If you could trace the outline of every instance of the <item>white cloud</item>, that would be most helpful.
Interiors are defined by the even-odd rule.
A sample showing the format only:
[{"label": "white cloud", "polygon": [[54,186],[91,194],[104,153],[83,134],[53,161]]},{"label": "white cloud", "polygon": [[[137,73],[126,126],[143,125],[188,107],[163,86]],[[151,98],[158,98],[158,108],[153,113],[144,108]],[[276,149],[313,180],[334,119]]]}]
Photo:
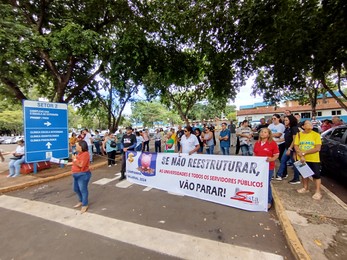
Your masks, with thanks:
[{"label": "white cloud", "polygon": [[241,88],[239,93],[237,95],[234,103],[232,102],[233,104],[237,106],[237,108],[238,110],[240,106],[247,105],[251,105],[258,102],[263,102],[263,97],[259,96],[254,97],[251,93],[252,93],[252,86],[254,79],[255,78],[251,78],[247,81],[246,85]]}]

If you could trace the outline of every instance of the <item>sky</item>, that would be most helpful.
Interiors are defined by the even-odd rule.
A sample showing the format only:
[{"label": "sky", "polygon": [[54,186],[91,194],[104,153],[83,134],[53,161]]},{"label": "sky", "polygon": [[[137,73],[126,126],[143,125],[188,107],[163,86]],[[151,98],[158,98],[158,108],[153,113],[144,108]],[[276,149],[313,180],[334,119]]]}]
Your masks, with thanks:
[{"label": "sky", "polygon": [[239,109],[240,106],[247,105],[251,105],[258,102],[263,102],[263,98],[259,96],[254,97],[252,94],[251,96],[252,90],[253,79],[249,79],[246,84],[246,85],[242,87],[239,93],[237,94],[234,105]]},{"label": "sky", "polygon": [[[235,105],[238,110],[240,106],[247,105],[251,105],[258,102],[263,102],[263,98],[259,96],[255,97],[251,95],[252,91],[253,78],[252,78],[247,81],[246,85],[242,87],[240,91],[237,95],[235,99],[235,102],[230,101],[230,105]],[[124,109],[124,114],[129,115],[131,114],[131,105],[129,102]],[[139,96],[140,100],[141,98],[145,99],[145,94],[140,91]]]}]

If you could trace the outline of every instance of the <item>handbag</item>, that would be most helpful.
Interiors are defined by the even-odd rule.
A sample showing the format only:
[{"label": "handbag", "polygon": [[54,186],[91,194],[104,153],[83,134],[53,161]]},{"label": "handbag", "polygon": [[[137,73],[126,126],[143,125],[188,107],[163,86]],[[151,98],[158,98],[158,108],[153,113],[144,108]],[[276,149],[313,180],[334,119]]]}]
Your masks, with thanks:
[{"label": "handbag", "polygon": [[110,147],[115,148],[117,147],[117,143],[115,141],[111,141],[110,143]]},{"label": "handbag", "polygon": [[21,156],[15,156],[10,158],[10,160],[17,160],[21,159],[23,155],[19,155]]}]

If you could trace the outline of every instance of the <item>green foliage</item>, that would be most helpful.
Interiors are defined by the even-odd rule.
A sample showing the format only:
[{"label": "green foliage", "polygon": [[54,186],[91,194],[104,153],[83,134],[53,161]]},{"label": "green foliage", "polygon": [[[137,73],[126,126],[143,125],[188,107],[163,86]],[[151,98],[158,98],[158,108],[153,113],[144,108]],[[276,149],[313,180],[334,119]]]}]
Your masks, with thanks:
[{"label": "green foliage", "polygon": [[147,102],[149,101],[140,101],[132,103],[132,113],[131,118],[133,122],[137,123],[142,122],[144,127],[153,127],[155,122],[176,123],[180,122],[178,115],[173,112],[169,110],[163,105],[157,101]]},{"label": "green foliage", "polygon": [[0,130],[3,131],[9,130],[13,133],[23,133],[23,114],[21,110],[5,110],[1,112],[0,113]]}]

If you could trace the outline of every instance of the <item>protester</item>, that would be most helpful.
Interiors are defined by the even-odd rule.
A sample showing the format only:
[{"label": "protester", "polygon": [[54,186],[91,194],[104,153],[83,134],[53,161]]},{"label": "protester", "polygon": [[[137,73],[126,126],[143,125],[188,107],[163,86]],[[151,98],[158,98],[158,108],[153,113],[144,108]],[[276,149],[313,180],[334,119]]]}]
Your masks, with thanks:
[{"label": "protester", "polygon": [[144,138],[144,143],[142,151],[144,152],[145,151],[149,152],[149,140],[150,142],[148,131],[147,129],[143,129],[142,134],[143,140]]},{"label": "protester", "polygon": [[213,133],[211,131],[209,127],[205,127],[204,142],[206,150],[206,153],[209,154],[214,154],[214,148]]},{"label": "protester", "polygon": [[203,143],[202,134],[200,129],[196,127],[194,131],[194,133],[198,140],[199,144],[200,148],[199,146],[198,153],[202,153],[203,151]]},{"label": "protester", "polygon": [[156,129],[155,133],[153,139],[154,137],[155,143],[155,152],[157,153],[159,152],[160,154],[161,150],[161,142],[162,136],[159,129],[160,128]]},{"label": "protester", "polygon": [[135,150],[138,151],[142,151],[143,149],[144,142],[143,138],[141,134],[142,134],[142,131],[138,132],[140,131],[136,131],[135,133],[136,137],[136,145]]},{"label": "protester", "polygon": [[323,132],[331,128],[332,126],[332,121],[328,119],[325,119],[322,124],[321,127],[321,131]]},{"label": "protester", "polygon": [[172,133],[171,137],[174,141],[176,144],[177,140],[177,136],[174,128],[171,128],[170,130]]},{"label": "protester", "polygon": [[272,205],[273,198],[272,197],[272,192],[270,183],[273,175],[274,174],[275,164],[276,159],[278,159],[279,155],[279,151],[278,147],[276,143],[273,139],[271,130],[268,128],[262,128],[260,132],[258,141],[254,143],[254,152],[255,156],[263,156],[267,157],[266,161],[269,162],[269,169],[268,176],[269,174],[268,183],[268,209],[270,209]]},{"label": "protester", "polygon": [[283,154],[285,149],[285,141],[284,136],[285,126],[281,123],[279,114],[273,114],[272,119],[272,124],[271,124],[267,127],[271,130],[273,138],[273,139],[277,144],[279,148],[279,160],[281,160]]},{"label": "protester", "polygon": [[101,137],[98,130],[95,130],[95,135],[93,136],[93,140],[94,146],[96,150],[96,154],[98,155],[102,154],[101,153],[100,147]]},{"label": "protester", "polygon": [[[322,199],[321,190],[320,163],[320,159],[319,152],[321,148],[321,144],[322,144],[320,135],[312,130],[314,125],[308,120],[306,120],[303,125],[304,131],[297,134],[294,140],[294,145],[298,160],[308,165],[314,173],[312,177],[314,181],[316,188],[315,193],[312,197],[313,199],[318,200]],[[303,181],[303,188],[296,190],[300,193],[309,193],[309,178],[303,178],[302,183]]]},{"label": "protester", "polygon": [[219,136],[220,143],[220,147],[223,153],[223,155],[229,155],[230,153],[230,140],[231,134],[229,130],[228,128],[227,130],[227,125],[226,123],[222,123],[222,129]]},{"label": "protester", "polygon": [[76,154],[76,144],[78,140],[76,134],[77,133],[72,133],[70,138],[69,141],[70,149],[72,154]]},{"label": "protester", "polygon": [[240,148],[243,156],[252,156],[253,154],[252,135],[252,131],[250,127],[248,125],[248,120],[244,120],[242,123],[241,127],[238,128],[236,134],[239,138],[240,142]]},{"label": "protester", "polygon": [[292,113],[290,110],[285,110],[284,112],[285,116],[289,116],[293,114]]},{"label": "protester", "polygon": [[164,152],[167,153],[174,153],[175,151],[175,142],[173,138],[172,139],[173,133],[170,131],[168,131],[167,135],[167,139],[165,143],[165,147]]},{"label": "protester", "polygon": [[230,126],[229,124],[228,128],[230,132],[230,142],[231,146],[236,146],[236,126],[233,121],[232,119],[230,122]]},{"label": "protester", "polygon": [[270,125],[266,123],[265,118],[261,118],[260,120],[260,124],[256,126],[255,130],[258,132],[261,132],[259,131],[263,128],[266,128]]},{"label": "protester", "polygon": [[180,151],[180,144],[181,138],[184,134],[184,132],[181,125],[178,125],[178,129],[176,133],[176,139],[177,137],[176,141],[177,147],[177,151]]},{"label": "protester", "polygon": [[332,124],[333,122],[332,127],[335,127],[343,124],[343,123],[339,116],[333,116],[332,119]]},{"label": "protester", "polygon": [[18,145],[13,153],[13,157],[10,158],[9,167],[9,175],[6,177],[16,177],[20,176],[20,170],[22,163],[26,162],[25,161],[25,159],[24,152],[25,154],[24,140],[19,140],[17,143]]},{"label": "protester", "polygon": [[91,173],[89,168],[90,164],[90,154],[88,148],[88,146],[86,142],[82,140],[77,142],[76,147],[77,155],[72,155],[72,170],[71,168],[73,179],[74,179],[73,188],[78,197],[79,201],[73,208],[77,208],[81,207],[81,213],[85,213],[88,209],[88,184],[91,177]]},{"label": "protester", "polygon": [[181,137],[180,146],[181,144],[179,153],[186,153],[190,155],[192,154],[196,154],[200,147],[199,142],[196,136],[192,134],[192,130],[193,131],[191,126],[186,126],[184,129],[184,135]]},{"label": "protester", "polygon": [[121,142],[123,135],[122,131],[120,128],[117,134],[116,133],[117,143],[117,149],[121,154],[122,152],[122,146]]},{"label": "protester", "polygon": [[114,134],[111,133],[105,137],[103,144],[103,149],[106,151],[108,159],[108,167],[112,167],[112,165],[116,166],[116,159],[115,159],[117,148],[117,140]]},{"label": "protester", "polygon": [[88,147],[88,149],[90,156],[90,161],[92,164],[93,160],[93,153],[92,149],[93,145],[92,146],[93,142],[93,139],[91,135],[88,130],[89,129],[84,129],[83,132],[84,136],[83,140],[87,143]]},{"label": "protester", "polygon": [[313,126],[313,131],[317,132],[318,133],[322,132],[321,131],[321,123],[320,121],[316,119],[316,116],[312,116],[311,121],[311,122]]},{"label": "protester", "polygon": [[[277,174],[276,180],[280,181],[288,176],[287,169],[287,162],[292,160],[293,162],[294,160],[293,156],[294,154],[294,144],[293,139],[294,141],[295,136],[299,131],[297,126],[297,122],[296,118],[292,115],[288,116],[285,116],[284,121],[285,129],[284,133],[285,145],[285,149],[280,161],[281,161],[280,167],[279,168]],[[289,182],[293,184],[299,182],[300,184],[299,176],[297,171],[294,167],[294,177],[292,181]]]},{"label": "protester", "polygon": [[126,132],[123,136],[121,142],[123,149],[122,160],[122,164],[120,181],[126,178],[125,174],[126,170],[126,162],[127,156],[126,152],[129,151],[133,151],[136,146],[136,137],[132,132],[133,130],[131,126],[127,127],[126,128]]},{"label": "protester", "polygon": [[303,131],[303,123],[305,123],[301,121],[301,115],[299,113],[295,113],[294,115],[298,122],[298,127],[300,131]]}]

